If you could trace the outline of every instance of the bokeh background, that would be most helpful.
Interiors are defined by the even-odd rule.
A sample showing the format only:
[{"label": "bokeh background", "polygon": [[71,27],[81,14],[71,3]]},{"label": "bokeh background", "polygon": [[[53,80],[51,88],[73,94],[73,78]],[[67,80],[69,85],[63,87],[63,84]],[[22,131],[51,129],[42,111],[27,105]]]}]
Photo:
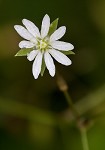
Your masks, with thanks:
[{"label": "bokeh background", "polygon": [[69,87],[69,93],[72,98],[76,108],[84,118],[85,117],[90,123],[87,134],[90,150],[105,150],[105,0],[39,0],[0,0],[0,72],[0,150],[48,150],[59,150],[82,150],[81,137],[79,132],[75,124],[73,124],[70,113],[68,109],[68,105],[63,94],[59,89],[56,83],[56,78],[51,77],[46,69],[44,76],[40,77],[36,80],[33,78],[31,69],[32,67],[32,62],[30,62],[24,57],[13,57],[19,49],[18,44],[21,39],[15,31],[13,27],[16,24],[22,24],[21,21],[24,17],[36,23],[37,26],[40,27],[42,18],[46,13],[50,16],[52,21],[57,18],[59,18],[59,26],[64,25],[68,28],[66,34],[62,39],[62,40],[70,42],[75,46],[74,50],[75,54],[69,56],[73,63],[68,67],[61,65],[56,62],[57,71],[61,74],[66,81]]}]

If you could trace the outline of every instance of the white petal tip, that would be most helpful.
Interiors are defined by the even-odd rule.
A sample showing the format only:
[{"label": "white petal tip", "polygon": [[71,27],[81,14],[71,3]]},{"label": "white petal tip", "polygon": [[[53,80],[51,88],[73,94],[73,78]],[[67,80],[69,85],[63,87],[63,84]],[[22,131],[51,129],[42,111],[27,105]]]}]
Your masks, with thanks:
[{"label": "white petal tip", "polygon": [[63,27],[66,31],[66,26],[62,26],[62,29]]},{"label": "white petal tip", "polygon": [[50,74],[53,78],[55,76],[55,72],[52,74],[50,72]]},{"label": "white petal tip", "polygon": [[20,29],[20,25],[14,25],[14,29],[18,32]]},{"label": "white petal tip", "polygon": [[38,79],[39,74],[35,73],[37,72],[32,71],[32,72],[34,79]]},{"label": "white petal tip", "polygon": [[25,21],[26,23],[27,19],[23,18],[25,19],[22,19],[22,20],[23,25]]},{"label": "white petal tip", "polygon": [[54,70],[50,71],[49,70],[49,74],[53,77],[55,76],[55,67]]},{"label": "white petal tip", "polygon": [[34,78],[34,79],[38,79],[38,76],[34,76],[33,74]]},{"label": "white petal tip", "polygon": [[73,45],[69,43],[68,50],[73,50],[74,48],[74,46]]},{"label": "white petal tip", "polygon": [[18,27],[18,25],[14,25],[14,26],[15,31]]},{"label": "white petal tip", "polygon": [[30,62],[31,60],[32,62],[32,60],[29,54],[28,53],[27,58]]},{"label": "white petal tip", "polygon": [[47,14],[43,17],[48,17],[49,19],[49,15]]},{"label": "white petal tip", "polygon": [[75,49],[74,48],[73,44],[72,46],[71,44],[71,50]]},{"label": "white petal tip", "polygon": [[28,20],[24,18],[24,19],[21,20],[23,21]]},{"label": "white petal tip", "polygon": [[30,61],[33,61],[28,57],[27,55],[27,59]]},{"label": "white petal tip", "polygon": [[27,20],[26,19],[22,19],[22,23],[25,23],[23,22]]},{"label": "white petal tip", "polygon": [[39,75],[39,73],[32,71],[34,79],[38,79]]},{"label": "white petal tip", "polygon": [[70,60],[64,64],[67,66],[68,66],[72,64],[72,61]]},{"label": "white petal tip", "polygon": [[62,26],[61,28],[66,32],[66,26]]}]

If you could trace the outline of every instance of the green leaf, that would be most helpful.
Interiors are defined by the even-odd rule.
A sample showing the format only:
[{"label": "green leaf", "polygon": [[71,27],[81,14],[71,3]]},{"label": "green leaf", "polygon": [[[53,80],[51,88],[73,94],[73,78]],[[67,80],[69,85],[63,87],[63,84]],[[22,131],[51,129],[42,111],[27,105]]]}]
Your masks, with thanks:
[{"label": "green leaf", "polygon": [[25,56],[34,49],[32,48],[24,48],[20,50],[19,50],[15,56]]},{"label": "green leaf", "polygon": [[45,64],[44,57],[42,60],[41,72],[41,76],[43,76],[46,66]]},{"label": "green leaf", "polygon": [[67,55],[71,55],[71,54],[75,55],[76,54],[72,51],[70,50],[68,51],[60,51],[64,54]]},{"label": "green leaf", "polygon": [[50,36],[57,28],[59,18],[56,19],[52,22],[50,26],[48,35]]}]

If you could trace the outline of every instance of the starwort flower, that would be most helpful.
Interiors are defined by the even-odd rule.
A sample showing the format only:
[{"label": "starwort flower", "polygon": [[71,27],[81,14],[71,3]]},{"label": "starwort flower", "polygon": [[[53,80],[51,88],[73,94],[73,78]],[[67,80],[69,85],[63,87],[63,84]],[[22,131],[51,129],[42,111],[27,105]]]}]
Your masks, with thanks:
[{"label": "starwort flower", "polygon": [[35,79],[37,79],[41,71],[43,59],[45,64],[45,65],[49,72],[52,77],[55,75],[55,66],[52,57],[57,61],[62,64],[67,66],[70,65],[71,65],[71,60],[64,54],[62,53],[65,51],[69,51],[73,49],[75,47],[71,44],[66,42],[60,41],[58,40],[61,38],[62,38],[66,31],[66,27],[64,26],[60,27],[56,30],[50,35],[49,32],[51,26],[50,23],[50,17],[46,14],[43,19],[42,21],[41,32],[39,32],[39,30],[36,25],[32,22],[26,19],[23,19],[22,22],[25,27],[24,27],[20,25],[15,25],[14,27],[15,29],[21,37],[25,39],[19,43],[19,47],[22,49],[25,48],[27,49],[32,48],[30,52],[28,53],[27,54],[27,58],[29,61],[33,61],[34,60],[32,68],[32,72]]}]

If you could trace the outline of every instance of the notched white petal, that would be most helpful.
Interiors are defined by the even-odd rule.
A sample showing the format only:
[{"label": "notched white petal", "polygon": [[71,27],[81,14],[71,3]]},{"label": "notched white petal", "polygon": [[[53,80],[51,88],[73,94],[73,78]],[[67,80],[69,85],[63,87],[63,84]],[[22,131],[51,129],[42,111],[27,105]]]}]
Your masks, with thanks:
[{"label": "notched white petal", "polygon": [[23,26],[19,25],[15,25],[14,27],[18,34],[23,38],[27,40],[29,40],[33,38],[33,36],[27,31],[29,30],[26,30]]},{"label": "notched white petal", "polygon": [[27,55],[27,59],[30,61],[34,60],[34,59],[38,53],[38,50],[34,50],[32,51],[28,54]]},{"label": "notched white petal", "polygon": [[70,66],[72,62],[71,61],[67,56],[60,52],[56,50],[52,49],[48,51],[50,52],[49,53],[55,58],[55,60],[62,64],[68,66],[69,64]]},{"label": "notched white petal", "polygon": [[41,36],[43,39],[46,35],[47,37],[48,31],[49,33],[50,21],[50,17],[46,14],[43,19],[42,21],[41,32]]},{"label": "notched white petal", "polygon": [[74,48],[74,46],[70,43],[59,41],[55,41],[51,43],[51,46],[55,49],[66,51],[75,49]]},{"label": "notched white petal", "polygon": [[65,26],[61,26],[63,27],[59,27],[52,35],[51,34],[50,41],[55,41],[61,38],[62,36],[63,38],[63,34],[64,35],[66,31],[66,27]]},{"label": "notched white petal", "polygon": [[43,54],[39,51],[36,57],[32,67],[32,72],[35,79],[37,79],[41,71],[42,60],[42,56]]},{"label": "notched white petal", "polygon": [[31,48],[35,46],[32,42],[23,40],[23,41],[20,42],[19,45],[20,48]]},{"label": "notched white petal", "polygon": [[35,37],[40,37],[40,33],[38,28],[34,23],[27,19],[23,19],[22,22],[30,33]]},{"label": "notched white petal", "polygon": [[55,66],[52,58],[50,54],[46,51],[44,55],[44,58],[46,66],[49,71],[49,74],[53,77],[55,74]]}]

